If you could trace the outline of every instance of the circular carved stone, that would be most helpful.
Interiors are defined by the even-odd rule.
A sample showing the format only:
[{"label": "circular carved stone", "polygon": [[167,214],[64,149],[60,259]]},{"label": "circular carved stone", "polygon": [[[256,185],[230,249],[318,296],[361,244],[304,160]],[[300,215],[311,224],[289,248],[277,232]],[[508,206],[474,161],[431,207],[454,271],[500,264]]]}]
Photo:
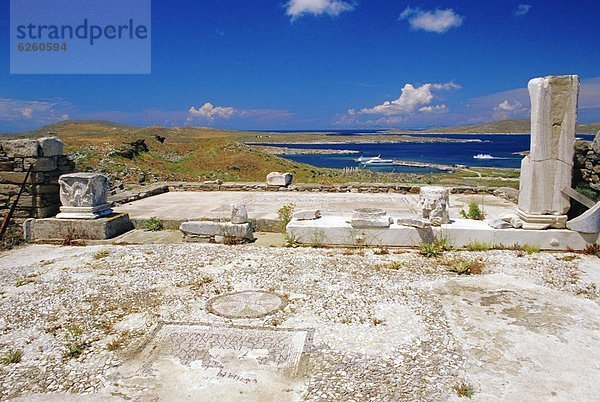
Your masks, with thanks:
[{"label": "circular carved stone", "polygon": [[237,319],[264,317],[277,311],[286,305],[286,300],[274,293],[261,291],[242,291],[223,295],[210,299],[207,303],[207,307],[208,311],[221,317]]}]

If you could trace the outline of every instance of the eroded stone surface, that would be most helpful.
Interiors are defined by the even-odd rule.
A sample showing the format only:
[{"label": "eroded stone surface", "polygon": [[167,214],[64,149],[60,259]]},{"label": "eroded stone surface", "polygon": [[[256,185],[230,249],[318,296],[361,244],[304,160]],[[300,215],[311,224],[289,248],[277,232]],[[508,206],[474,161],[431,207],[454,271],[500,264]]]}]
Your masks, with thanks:
[{"label": "eroded stone surface", "polygon": [[448,211],[450,190],[448,188],[436,186],[425,186],[420,188],[420,195],[419,202],[416,207],[421,211],[421,217],[424,218],[429,219],[433,225],[438,226],[449,222],[449,215]]},{"label": "eroded stone surface", "polygon": [[[543,253],[528,255],[516,251],[446,252],[443,259],[481,260],[484,274],[460,277],[444,268],[438,259],[426,258],[413,251],[377,255],[374,250],[294,249],[181,244],[171,245],[64,247],[32,245],[1,254],[0,287],[0,344],[22,349],[25,355],[19,365],[3,365],[0,374],[1,399],[44,400],[94,399],[141,400],[224,400],[263,401],[267,400],[460,401],[451,388],[463,379],[475,388],[474,400],[595,400],[599,392],[600,326],[598,258],[570,253]],[[271,316],[242,321],[244,337],[232,336],[230,320],[208,313],[205,307],[208,300],[225,293],[259,288],[287,294],[288,304]],[[302,332],[314,327],[314,337],[305,344],[305,353],[310,351],[306,366],[301,362],[298,374],[287,375],[288,340],[269,335],[277,329]],[[83,355],[76,359],[65,358],[65,343],[72,317],[83,330],[82,338],[87,342]],[[152,343],[154,329],[163,321],[182,326],[207,325],[200,330],[176,329],[181,345],[172,344],[165,331],[166,343]],[[277,367],[275,356],[285,362]],[[98,259],[101,250],[109,254]],[[203,341],[197,333],[207,334]]]},{"label": "eroded stone surface", "polygon": [[233,204],[232,207],[231,219],[231,223],[236,224],[244,224],[248,222],[248,215],[247,208],[245,204]]},{"label": "eroded stone surface", "polygon": [[218,296],[208,301],[207,307],[210,312],[217,315],[228,318],[257,318],[269,315],[284,307],[286,303],[282,297],[272,292],[256,291],[244,291]]},{"label": "eroded stone surface", "polygon": [[354,228],[388,228],[393,221],[391,217],[387,216],[387,214],[384,210],[372,208],[360,208],[354,210],[351,221],[351,226]]}]

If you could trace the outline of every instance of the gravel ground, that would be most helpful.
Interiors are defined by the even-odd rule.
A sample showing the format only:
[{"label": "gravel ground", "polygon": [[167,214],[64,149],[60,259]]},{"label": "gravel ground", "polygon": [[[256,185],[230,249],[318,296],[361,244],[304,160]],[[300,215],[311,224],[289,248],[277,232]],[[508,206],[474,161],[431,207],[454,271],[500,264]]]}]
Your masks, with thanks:
[{"label": "gravel ground", "polygon": [[[0,254],[0,354],[16,349],[24,352],[20,363],[0,364],[0,400],[22,397],[63,400],[66,394],[94,400],[112,399],[159,400],[157,378],[134,382],[125,375],[127,364],[159,321],[185,321],[287,328],[314,328],[314,338],[304,371],[284,393],[275,391],[256,400],[459,400],[454,388],[463,381],[474,390],[474,400],[585,400],[596,398],[600,389],[600,315],[599,310],[600,260],[596,257],[562,253],[525,254],[517,251],[447,252],[440,258],[424,258],[415,251],[389,250],[384,255],[375,250],[305,249],[180,244],[166,245],[71,247],[32,245]],[[219,294],[253,289],[277,292],[289,300],[285,308],[273,315],[257,319],[229,320],[206,312],[206,301]],[[447,269],[447,262],[455,259],[480,260],[484,266],[482,275],[459,276]],[[191,400],[212,400],[208,395],[195,395]]]}]

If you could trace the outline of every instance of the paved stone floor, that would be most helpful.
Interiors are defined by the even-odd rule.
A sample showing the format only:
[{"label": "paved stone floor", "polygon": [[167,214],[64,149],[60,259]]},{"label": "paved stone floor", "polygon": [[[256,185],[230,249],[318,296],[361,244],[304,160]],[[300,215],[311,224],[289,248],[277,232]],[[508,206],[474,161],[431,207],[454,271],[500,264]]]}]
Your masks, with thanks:
[{"label": "paved stone floor", "polygon": [[[81,247],[31,245],[0,254],[0,356],[17,349],[23,353],[20,363],[0,364],[0,400],[165,401],[460,401],[454,387],[463,382],[472,388],[474,401],[592,401],[600,395],[600,258],[569,253],[525,253],[521,251],[447,252],[439,258],[425,258],[415,251],[364,249],[322,249],[186,244],[104,245]],[[480,262],[484,270],[481,275],[459,276],[447,268],[459,260]],[[210,305],[223,300],[227,317],[212,313]],[[264,298],[248,291],[262,291]]]},{"label": "paved stone floor", "polygon": [[[359,193],[320,193],[298,192],[170,192],[140,200],[117,207],[116,211],[129,213],[131,218],[142,219],[154,216],[164,219],[177,220],[190,220],[202,218],[230,218],[231,203],[247,203],[249,217],[256,219],[277,219],[277,212],[283,205],[294,203],[296,210],[319,208],[324,215],[334,215],[351,216],[354,209],[367,207],[384,209],[391,215],[400,215],[414,212],[414,206],[418,200],[418,195],[408,195],[388,193],[377,194]],[[515,204],[491,195],[452,195],[450,209],[451,218],[458,218],[460,209],[465,209],[469,202],[475,201],[482,205],[490,217],[513,211]]]}]

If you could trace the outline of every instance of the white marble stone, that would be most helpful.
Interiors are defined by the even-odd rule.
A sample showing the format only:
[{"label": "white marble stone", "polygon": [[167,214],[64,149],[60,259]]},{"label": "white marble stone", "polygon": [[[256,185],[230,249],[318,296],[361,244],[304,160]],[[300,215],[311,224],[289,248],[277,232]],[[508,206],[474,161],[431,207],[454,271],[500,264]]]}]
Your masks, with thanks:
[{"label": "white marble stone", "polygon": [[484,222],[494,229],[504,229],[513,228],[512,224],[511,223],[501,219],[486,219]]},{"label": "white marble stone", "polygon": [[354,209],[351,221],[351,226],[354,228],[388,228],[393,221],[391,217],[387,216],[387,213],[383,210],[379,209],[367,208]]},{"label": "white marble stone", "polygon": [[438,226],[449,222],[449,215],[448,210],[450,189],[438,186],[425,186],[420,188],[420,198],[417,207],[421,212],[421,217],[424,218],[429,219],[433,225]]},{"label": "white marble stone", "polygon": [[297,211],[293,213],[293,219],[298,220],[313,220],[321,218],[322,215],[320,210],[318,209],[313,209],[311,210],[303,210]]},{"label": "white marble stone", "polygon": [[183,222],[180,226],[180,231],[186,236],[192,235],[193,236],[205,236],[209,237],[214,236],[225,236],[242,239],[253,239],[252,228],[249,223],[241,224],[235,224],[228,222],[198,221],[190,221],[188,222]]},{"label": "white marble stone", "polygon": [[[570,199],[560,191],[571,186],[572,176],[579,84],[579,78],[573,74],[566,76],[554,76],[532,79],[528,86],[531,99],[531,153],[523,159],[521,168],[518,216],[523,222],[523,229],[537,229],[549,223],[548,227],[563,227],[566,222],[565,216],[570,208]],[[561,217],[542,218],[546,215]]]},{"label": "white marble stone", "polygon": [[112,209],[107,201],[108,183],[108,178],[104,175],[96,173],[74,173],[72,174],[62,175],[59,179],[61,207],[61,212],[56,217],[60,219],[95,219],[112,214]]},{"label": "white marble stone", "polygon": [[277,186],[287,186],[291,184],[292,182],[292,174],[288,173],[272,172],[267,175],[266,180],[266,181],[268,185]]},{"label": "white marble stone", "polygon": [[595,206],[588,210],[578,217],[571,220],[566,223],[567,228],[581,233],[596,233],[600,232],[600,201]]},{"label": "white marble stone", "polygon": [[430,221],[427,219],[415,217],[401,217],[395,220],[397,225],[406,226],[423,229],[428,228],[432,226]]},{"label": "white marble stone", "polygon": [[490,245],[519,246],[530,245],[537,246],[545,250],[565,250],[569,249],[580,250],[584,249],[588,244],[600,241],[600,234],[586,234],[564,229],[534,230],[512,229],[494,229],[482,221],[458,219],[451,223],[427,229],[421,229],[393,224],[388,228],[367,228],[361,229],[353,228],[345,218],[337,216],[327,216],[318,220],[310,221],[292,221],[287,227],[287,234],[300,243],[313,244],[317,238],[320,244],[357,246],[361,245],[374,246],[418,246],[423,243],[441,237],[447,238],[450,244],[456,247],[463,247],[474,242],[484,243]]},{"label": "white marble stone", "polygon": [[247,208],[245,204],[234,204],[232,206],[231,223],[236,224],[244,224],[248,222],[248,215]]}]

